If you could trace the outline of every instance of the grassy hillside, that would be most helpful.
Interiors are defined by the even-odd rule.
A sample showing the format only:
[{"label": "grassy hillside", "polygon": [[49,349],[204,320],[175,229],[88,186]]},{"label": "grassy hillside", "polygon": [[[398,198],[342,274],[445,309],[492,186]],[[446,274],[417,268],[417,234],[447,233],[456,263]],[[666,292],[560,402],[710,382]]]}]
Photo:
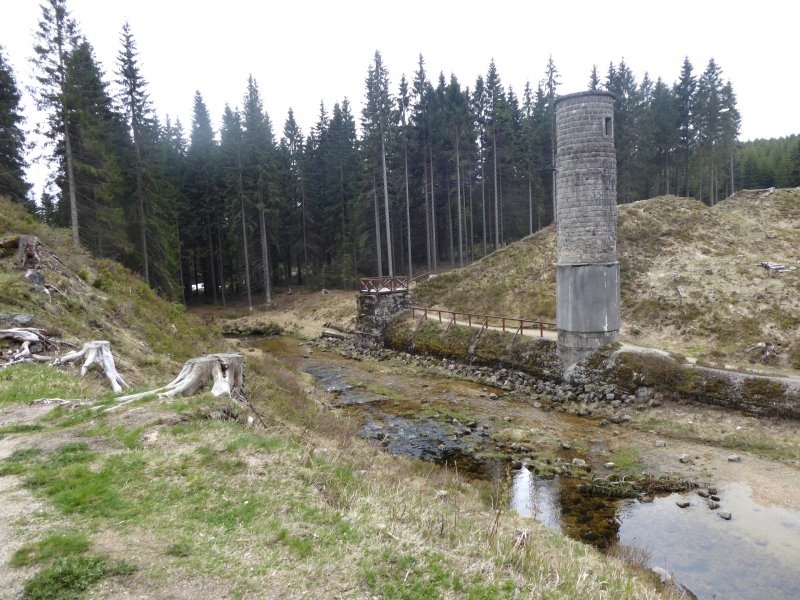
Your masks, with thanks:
[{"label": "grassy hillside", "polygon": [[22,313],[32,315],[34,319],[30,326],[46,329],[64,339],[78,345],[93,339],[109,340],[121,371],[132,386],[151,381],[174,371],[177,363],[206,352],[209,345],[216,339],[213,326],[185,314],[183,306],[166,302],[154,293],[138,276],[114,261],[92,259],[86,251],[73,248],[67,230],[51,228],[35,221],[22,207],[0,197],[0,242],[21,234],[36,235],[43,245],[41,253],[45,282],[56,286],[61,292],[46,293],[32,291],[21,270],[15,264],[16,249],[0,250],[0,313]]},{"label": "grassy hillside", "polygon": [[[623,338],[638,344],[656,346],[714,361],[756,362],[781,367],[800,368],[800,271],[772,277],[759,265],[764,260],[800,267],[800,190],[790,188],[767,195],[762,192],[742,192],[711,208],[692,199],[665,196],[618,207],[618,256],[621,263]],[[555,232],[551,226],[465,268],[435,278],[418,287],[416,301],[420,305],[531,318],[555,319]],[[775,351],[765,356],[761,350],[747,351],[759,342],[775,346]]]}]

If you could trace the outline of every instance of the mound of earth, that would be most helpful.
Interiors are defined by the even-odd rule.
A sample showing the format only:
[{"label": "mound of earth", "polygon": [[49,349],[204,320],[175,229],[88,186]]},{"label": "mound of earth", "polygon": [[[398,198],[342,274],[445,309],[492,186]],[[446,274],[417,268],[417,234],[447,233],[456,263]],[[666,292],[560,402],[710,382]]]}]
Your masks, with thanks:
[{"label": "mound of earth", "polygon": [[[756,363],[781,368],[800,369],[800,270],[775,274],[762,267],[763,262],[781,263],[791,268],[800,265],[800,189],[742,191],[711,208],[693,199],[667,195],[618,207],[618,256],[621,266],[622,338],[635,344],[659,347],[714,362]],[[463,268],[431,279],[418,287],[414,300],[418,305],[533,319],[555,320],[555,229],[551,226]]]}]

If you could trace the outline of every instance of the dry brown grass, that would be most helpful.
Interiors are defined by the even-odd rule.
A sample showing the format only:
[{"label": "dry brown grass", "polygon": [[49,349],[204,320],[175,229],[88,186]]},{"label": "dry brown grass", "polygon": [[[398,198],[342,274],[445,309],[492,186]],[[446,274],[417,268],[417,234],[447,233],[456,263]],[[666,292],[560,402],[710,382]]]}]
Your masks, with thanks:
[{"label": "dry brown grass", "polygon": [[[800,267],[800,189],[779,190],[765,198],[761,192],[741,192],[712,208],[692,199],[667,196],[620,206],[618,222],[618,254],[621,267],[623,339],[637,344],[658,347],[718,364],[729,362],[771,369],[800,369],[800,270],[772,278],[759,264],[766,260]],[[555,235],[550,226],[471,265],[425,282],[415,294],[419,305],[516,317],[553,319],[555,315]],[[766,357],[758,351],[746,352],[759,341],[775,345],[776,352]]]}]

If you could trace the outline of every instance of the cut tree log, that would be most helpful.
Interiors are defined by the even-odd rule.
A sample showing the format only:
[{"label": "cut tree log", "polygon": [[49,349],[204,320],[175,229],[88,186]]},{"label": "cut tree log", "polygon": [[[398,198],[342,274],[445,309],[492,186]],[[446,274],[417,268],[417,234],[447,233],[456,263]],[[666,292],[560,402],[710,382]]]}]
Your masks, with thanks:
[{"label": "cut tree log", "polygon": [[110,341],[97,340],[86,342],[80,351],[71,352],[54,360],[53,365],[58,365],[76,361],[81,358],[86,358],[80,372],[81,378],[85,375],[89,368],[94,367],[103,372],[108,379],[114,392],[121,392],[123,387],[127,388],[130,387],[116,370],[115,362],[110,347]]},{"label": "cut tree log", "polygon": [[115,400],[120,403],[127,403],[147,396],[156,395],[160,397],[170,397],[180,394],[185,396],[196,393],[210,382],[214,382],[210,393],[215,397],[226,395],[237,400],[244,398],[243,356],[238,353],[219,353],[191,359],[186,362],[176,378],[165,386],[144,392],[122,396]]}]

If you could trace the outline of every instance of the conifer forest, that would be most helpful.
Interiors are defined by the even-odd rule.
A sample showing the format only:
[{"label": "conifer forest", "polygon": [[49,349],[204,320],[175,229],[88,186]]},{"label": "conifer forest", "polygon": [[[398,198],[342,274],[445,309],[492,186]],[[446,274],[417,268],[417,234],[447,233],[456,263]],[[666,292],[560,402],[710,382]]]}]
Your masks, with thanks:
[{"label": "conifer forest", "polygon": [[[250,77],[220,115],[210,115],[200,90],[194,95],[191,124],[158,116],[139,62],[135,34],[126,23],[120,28],[118,60],[106,74],[63,0],[46,0],[30,51],[37,78],[32,90],[38,108],[46,113],[45,148],[55,174],[48,191],[34,199],[26,176],[24,116],[19,105],[23,94],[0,46],[0,194],[27,204],[36,217],[52,225],[70,228],[74,240],[96,255],[121,261],[166,298],[188,302],[270,301],[273,285],[302,285],[354,288],[360,275],[412,275],[462,265],[551,224],[553,217],[554,102],[559,92],[559,71],[552,57],[541,69],[541,80],[517,90],[503,84],[502,67],[489,60],[485,73],[468,82],[440,73],[428,73],[422,54],[411,79],[394,75],[377,50],[365,72],[363,99],[344,98],[330,106],[320,103],[318,118],[310,131],[301,130],[290,107],[286,115],[267,115],[262,102],[269,90]],[[676,69],[675,81],[637,77],[625,60],[604,67],[587,65],[586,88],[606,90],[615,94],[614,130],[618,168],[618,203],[627,203],[664,194],[691,196],[712,205],[741,188],[800,186],[800,136],[741,143],[735,86],[714,59],[696,67],[688,57]]]}]

